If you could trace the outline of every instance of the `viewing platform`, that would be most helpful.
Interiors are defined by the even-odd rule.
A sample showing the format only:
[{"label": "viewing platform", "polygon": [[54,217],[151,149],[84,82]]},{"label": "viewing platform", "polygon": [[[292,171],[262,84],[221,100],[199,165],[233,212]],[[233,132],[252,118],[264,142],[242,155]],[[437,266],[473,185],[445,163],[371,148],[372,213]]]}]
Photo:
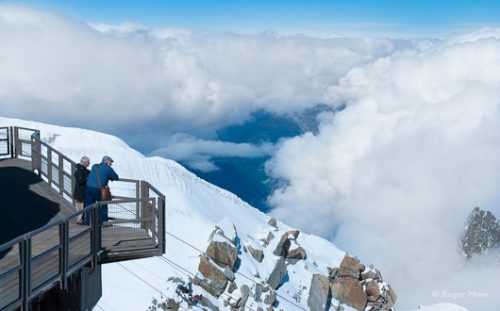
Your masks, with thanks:
[{"label": "viewing platform", "polygon": [[[111,190],[115,195],[111,201],[98,202],[78,212],[74,207],[72,193],[74,182],[75,163],[40,139],[39,131],[16,127],[0,128],[0,194],[2,198],[0,205],[0,310],[23,310],[61,308],[76,310],[91,309],[101,296],[101,264],[118,261],[162,255],[165,251],[165,196],[145,181],[122,179],[113,183]],[[85,225],[77,224],[75,219],[83,213],[90,215],[89,223]],[[104,204],[108,207],[109,221],[100,221],[100,209]]]}]

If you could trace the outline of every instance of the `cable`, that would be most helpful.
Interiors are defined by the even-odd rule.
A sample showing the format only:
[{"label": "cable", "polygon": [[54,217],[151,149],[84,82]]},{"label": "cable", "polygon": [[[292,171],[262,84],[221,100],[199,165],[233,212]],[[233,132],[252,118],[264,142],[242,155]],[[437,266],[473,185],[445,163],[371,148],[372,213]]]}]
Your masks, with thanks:
[{"label": "cable", "polygon": [[[195,274],[183,267],[179,265],[173,261],[163,256],[161,256],[160,259],[161,259],[175,268],[175,267],[181,270],[185,275],[189,276],[196,277],[196,274]],[[225,292],[221,293],[229,298],[236,301],[236,299],[227,293]],[[250,307],[246,305],[245,304],[245,308],[249,309],[251,311],[256,311]]]},{"label": "cable", "polygon": [[[137,278],[139,279],[153,289],[158,292],[164,297],[168,297],[168,295],[165,295],[163,292],[152,285],[143,278],[138,275],[126,267],[122,264],[118,262],[117,264],[119,265]],[[179,305],[179,307],[183,310],[188,311],[188,310]]]},{"label": "cable", "polygon": [[119,262],[117,264],[119,265],[133,275],[137,278],[144,282],[146,284],[153,289],[161,294],[162,296],[167,297],[163,292],[155,287],[138,275],[129,269]]},{"label": "cable", "polygon": [[[193,245],[188,242],[187,242],[171,233],[166,230],[165,229],[166,234],[167,234],[183,243],[200,252],[200,255],[206,253],[202,251]],[[278,293],[277,291],[273,290],[273,291],[277,296],[290,303],[302,310],[307,311],[307,309],[305,309],[301,306],[287,298]],[[251,278],[240,272],[235,272],[238,274],[244,277],[252,282],[256,284],[260,284]]]},{"label": "cable", "polygon": [[169,264],[174,267],[181,271],[185,274],[189,276],[196,277],[196,274],[193,273],[188,270],[177,264],[173,261],[163,256],[161,256],[160,259],[161,259]]},{"label": "cable", "polygon": [[193,245],[187,242],[171,233],[166,230],[165,229],[165,233],[180,241],[185,244],[196,250],[202,254],[206,253],[205,252],[199,249]]}]

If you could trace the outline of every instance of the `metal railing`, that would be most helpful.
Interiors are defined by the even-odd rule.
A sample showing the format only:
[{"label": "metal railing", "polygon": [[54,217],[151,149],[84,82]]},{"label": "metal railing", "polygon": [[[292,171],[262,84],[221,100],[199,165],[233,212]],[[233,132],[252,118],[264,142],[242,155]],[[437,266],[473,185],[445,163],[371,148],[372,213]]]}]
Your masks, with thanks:
[{"label": "metal railing", "polygon": [[[117,182],[124,187],[113,187],[117,194],[112,201],[98,202],[57,221],[49,223],[43,227],[25,234],[0,246],[0,254],[6,254],[0,261],[0,310],[12,310],[18,308],[28,311],[30,300],[58,284],[63,288],[67,288],[67,278],[86,265],[94,266],[102,263],[164,254],[165,250],[165,196],[146,181],[127,179],[121,179]],[[40,131],[18,127],[0,128],[0,155],[2,151],[2,144],[6,144],[5,154],[14,157],[30,159],[33,170],[56,191],[69,202],[73,202],[72,190],[74,185],[75,162],[40,139]],[[88,227],[76,224],[77,217],[84,213],[90,217]],[[100,212],[103,207],[107,207],[110,218],[109,222],[103,223]]]},{"label": "metal railing", "polygon": [[12,139],[11,136],[12,134],[11,127],[0,127],[0,157],[11,156],[11,152],[12,148],[11,143]]}]

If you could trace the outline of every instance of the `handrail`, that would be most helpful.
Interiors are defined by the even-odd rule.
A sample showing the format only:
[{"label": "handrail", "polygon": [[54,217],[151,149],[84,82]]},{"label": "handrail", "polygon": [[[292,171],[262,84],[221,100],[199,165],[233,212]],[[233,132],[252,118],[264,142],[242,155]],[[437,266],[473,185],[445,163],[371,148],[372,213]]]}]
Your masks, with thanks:
[{"label": "handrail", "polygon": [[[56,283],[60,284],[63,289],[67,287],[67,278],[87,264],[93,267],[100,263],[102,256],[108,253],[115,256],[121,252],[132,253],[136,251],[150,250],[148,254],[159,255],[165,252],[165,210],[165,196],[154,187],[145,181],[131,179],[120,179],[119,182],[134,183],[135,189],[130,190],[136,193],[131,197],[117,196],[117,200],[96,203],[81,210],[74,212],[60,220],[53,221],[41,227],[0,245],[0,252],[4,252],[10,249],[17,248],[19,255],[18,261],[0,272],[0,281],[18,278],[17,294],[12,295],[16,297],[4,302],[2,294],[9,289],[2,287],[0,291],[0,310],[15,308],[23,310],[28,310],[31,299],[50,288]],[[41,140],[39,131],[22,127],[9,127],[7,131],[7,143],[12,157],[27,158],[31,159],[32,169],[37,173],[68,202],[73,203],[73,197],[72,190],[75,182],[74,175],[76,163],[60,152]],[[114,247],[103,246],[102,237],[102,224],[100,212],[101,208],[105,206],[119,207],[128,204],[135,205],[135,214],[128,218],[113,220],[117,228],[129,225],[139,226],[150,236],[152,244],[134,249],[126,246]],[[38,254],[33,254],[32,240],[45,232],[58,231],[59,241],[42,250]],[[53,271],[41,278],[36,273],[37,266],[32,264],[41,261],[50,261],[54,263],[50,266]],[[75,233],[70,234],[69,228],[75,228],[74,220],[81,214],[90,215],[89,226],[78,227]],[[83,243],[85,252],[77,256],[69,257],[70,247],[75,243]],[[30,140],[22,137],[20,131],[29,131]]]}]

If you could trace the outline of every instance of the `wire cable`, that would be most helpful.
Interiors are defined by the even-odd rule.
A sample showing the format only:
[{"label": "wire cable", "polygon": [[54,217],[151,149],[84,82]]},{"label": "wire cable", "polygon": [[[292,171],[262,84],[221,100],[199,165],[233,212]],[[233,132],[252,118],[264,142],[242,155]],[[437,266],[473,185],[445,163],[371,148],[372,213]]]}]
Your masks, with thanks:
[{"label": "wire cable", "polygon": [[[143,278],[132,271],[126,267],[122,264],[118,262],[117,264],[136,277],[153,289],[162,295],[162,297],[167,297],[169,296],[165,294],[160,290],[158,289],[154,286],[148,282]],[[187,311],[189,311],[188,310],[179,305],[180,309]]]},{"label": "wire cable", "polygon": [[[187,269],[179,265],[173,261],[163,256],[159,257],[164,261],[169,264],[173,267],[176,267],[182,271],[183,271],[184,274],[189,277],[196,277],[196,274],[193,273]],[[236,299],[232,296],[229,294],[225,292],[221,293],[226,296],[232,300],[236,301]],[[256,311],[250,307],[246,305],[245,304],[245,308],[250,310],[251,311]]]},{"label": "wire cable", "polygon": [[143,278],[135,273],[131,270],[129,269],[119,262],[117,264],[122,267],[122,268],[126,270],[137,278],[144,282],[146,284],[153,289],[162,295],[162,296],[167,297],[163,292],[152,285]]},{"label": "wire cable", "polygon": [[[187,245],[196,250],[202,254],[206,253],[202,251],[201,250],[190,243],[185,241],[182,239],[171,233],[166,230],[165,229],[166,234],[167,234],[172,237]],[[277,296],[291,304],[302,310],[307,311],[307,309],[306,309],[284,296],[277,292],[278,291],[273,290],[273,291]],[[260,284],[253,279],[240,272],[234,272],[244,277],[250,281],[256,284]]]}]

